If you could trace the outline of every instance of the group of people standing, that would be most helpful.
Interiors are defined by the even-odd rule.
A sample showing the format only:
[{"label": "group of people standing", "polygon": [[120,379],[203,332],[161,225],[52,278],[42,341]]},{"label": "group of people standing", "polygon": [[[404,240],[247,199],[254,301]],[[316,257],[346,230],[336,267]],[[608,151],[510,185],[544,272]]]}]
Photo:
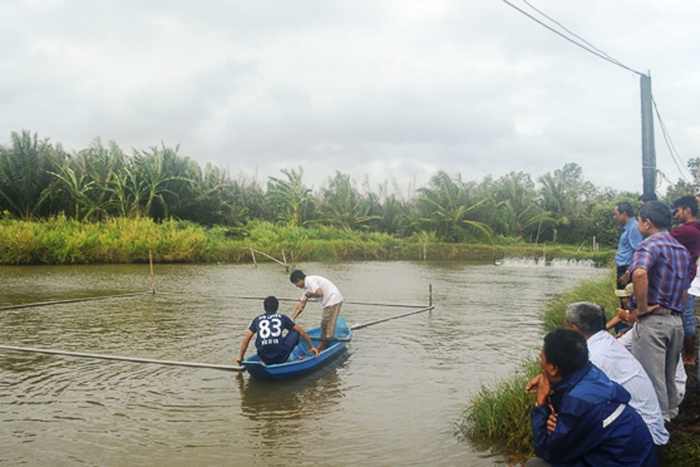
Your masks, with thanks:
[{"label": "group of people standing", "polygon": [[[700,246],[700,223],[697,219],[699,201],[693,196],[683,196],[670,204],[641,196],[637,217],[630,202],[622,202],[615,205],[612,216],[622,228],[616,258],[618,295],[622,300],[615,319],[606,322],[605,310],[596,303],[580,302],[567,305],[565,328],[553,331],[545,337],[541,355],[542,373],[528,383],[526,390],[536,394],[536,405],[531,415],[537,457],[527,461],[529,466],[558,464],[595,465],[659,465],[656,447],[667,443],[670,437],[664,425],[678,414],[678,408],[685,392],[685,365],[698,365],[695,350],[697,322],[694,313],[695,296],[700,295],[700,276],[696,279]],[[672,229],[674,216],[679,225]],[[615,337],[607,329],[615,327]]]}]

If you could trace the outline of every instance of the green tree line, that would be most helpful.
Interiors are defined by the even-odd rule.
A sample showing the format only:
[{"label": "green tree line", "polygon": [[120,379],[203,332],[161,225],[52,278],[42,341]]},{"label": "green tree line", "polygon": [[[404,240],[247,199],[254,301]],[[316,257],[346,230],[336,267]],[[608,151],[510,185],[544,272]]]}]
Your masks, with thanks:
[{"label": "green tree line", "polygon": [[[79,221],[98,222],[113,218],[150,218],[158,222],[168,219],[186,220],[206,226],[244,228],[252,221],[265,221],[279,226],[300,227],[328,226],[343,230],[385,233],[399,237],[419,236],[446,242],[495,241],[558,242],[572,244],[591,242],[594,237],[602,246],[614,246],[619,232],[610,215],[615,202],[626,200],[636,203],[637,193],[601,189],[583,178],[582,169],[574,162],[534,179],[527,173],[515,172],[496,178],[489,176],[479,181],[465,181],[462,176],[439,171],[427,183],[409,196],[383,185],[374,190],[365,183],[360,186],[347,174],[336,172],[315,192],[304,183],[302,167],[282,170],[280,177],[269,177],[265,184],[244,177],[232,178],[227,170],[207,164],[203,169],[193,160],[178,153],[178,147],[157,146],[127,154],[114,141],[106,144],[97,138],[86,148],[73,153],[66,152],[62,146],[25,130],[12,133],[10,145],[0,145],[0,210],[7,219],[40,220],[60,215]],[[678,186],[677,191],[692,187]]]}]

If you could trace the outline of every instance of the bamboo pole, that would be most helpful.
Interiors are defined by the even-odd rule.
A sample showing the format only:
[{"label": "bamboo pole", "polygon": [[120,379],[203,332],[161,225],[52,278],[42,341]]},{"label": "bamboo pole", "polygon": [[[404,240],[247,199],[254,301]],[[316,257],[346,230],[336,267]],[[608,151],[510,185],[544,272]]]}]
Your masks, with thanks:
[{"label": "bamboo pole", "polygon": [[155,285],[154,272],[153,261],[153,257],[152,250],[149,250],[149,256],[150,272],[151,286],[152,294],[156,294]]},{"label": "bamboo pole", "polygon": [[[396,308],[411,308],[413,309],[422,308],[426,305],[404,304],[376,303],[369,302],[344,301],[343,303],[346,304],[368,306],[395,307]],[[266,297],[245,296],[217,295],[218,298],[224,298],[244,300],[257,300],[262,301]],[[181,292],[159,292],[159,295],[182,295],[193,296],[193,294]],[[299,298],[277,298],[280,302],[284,301],[289,302],[298,302]],[[207,295],[207,297],[215,297],[212,295]]]},{"label": "bamboo pole", "polygon": [[121,361],[176,366],[203,368],[231,371],[244,371],[246,367],[240,366],[234,366],[226,365],[191,362],[186,362],[129,357],[109,355],[105,355],[44,349],[0,345],[0,349],[3,350],[37,353],[75,357],[86,358]]},{"label": "bamboo pole", "polygon": [[377,324],[388,321],[419,313],[427,311],[434,309],[434,306],[430,306],[425,308],[408,312],[406,313],[389,317],[380,319],[373,321],[356,325],[350,327],[351,330],[355,330],[367,327],[372,325]]},{"label": "bamboo pole", "polygon": [[46,306],[59,304],[76,303],[82,302],[102,300],[131,297],[149,294],[151,292],[141,292],[137,293],[132,293],[120,295],[114,295],[99,297],[94,297],[77,299],[59,300],[43,302],[37,302],[33,303],[0,307],[0,311],[36,307]]},{"label": "bamboo pole", "polygon": [[256,256],[255,255],[255,250],[253,249],[252,242],[249,241],[249,247],[251,254],[253,262],[256,268],[257,268]]}]

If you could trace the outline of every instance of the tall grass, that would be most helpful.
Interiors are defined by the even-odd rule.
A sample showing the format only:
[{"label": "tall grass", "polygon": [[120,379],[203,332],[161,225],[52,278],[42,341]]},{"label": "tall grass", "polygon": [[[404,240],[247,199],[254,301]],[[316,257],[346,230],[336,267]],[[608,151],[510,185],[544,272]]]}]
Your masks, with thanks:
[{"label": "tall grass", "polygon": [[555,298],[548,303],[543,312],[543,320],[544,330],[548,332],[564,326],[565,310],[566,306],[571,303],[581,301],[591,301],[600,305],[605,309],[607,318],[610,319],[616,314],[616,308],[620,306],[619,299],[614,295],[615,285],[615,273],[612,269],[605,280],[593,280],[583,281],[577,285],[574,289],[565,294]]},{"label": "tall grass", "polygon": [[[523,362],[509,379],[496,383],[494,387],[483,385],[479,391],[469,402],[458,427],[465,436],[477,444],[490,443],[515,462],[522,461],[533,454],[532,448],[533,440],[530,422],[530,411],[535,401],[535,395],[525,393],[526,383],[539,372],[539,355],[535,355]],[[563,325],[566,305],[578,301],[594,301],[604,306],[611,317],[617,300],[614,294],[614,276],[612,271],[607,279],[584,281],[572,290],[551,301],[544,311],[544,320],[543,333]]]},{"label": "tall grass", "polygon": [[[413,237],[406,239],[382,233],[357,231],[324,226],[302,227],[281,226],[267,222],[253,221],[242,231],[233,232],[223,227],[206,228],[190,222],[170,220],[157,223],[149,218],[112,218],[92,223],[80,222],[60,215],[41,222],[18,221],[0,217],[0,264],[65,264],[146,262],[152,251],[156,262],[252,262],[251,247],[280,260],[284,258],[290,263],[308,261],[375,260],[434,260],[489,261],[507,256],[542,256],[543,250],[549,260],[555,256],[566,258],[591,258],[597,261],[608,261],[613,253],[580,251],[572,246],[543,247],[524,244],[457,244],[436,242],[434,238]],[[270,261],[263,256],[257,255],[256,261]]]}]

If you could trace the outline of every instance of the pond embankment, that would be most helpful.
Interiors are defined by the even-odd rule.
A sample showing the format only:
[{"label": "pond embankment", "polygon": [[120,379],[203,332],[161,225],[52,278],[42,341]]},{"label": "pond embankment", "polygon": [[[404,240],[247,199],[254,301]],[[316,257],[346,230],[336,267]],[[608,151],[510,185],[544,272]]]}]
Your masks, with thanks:
[{"label": "pond embankment", "polygon": [[0,264],[14,265],[33,264],[107,264],[148,262],[150,258],[159,263],[243,263],[275,261],[287,264],[306,261],[377,260],[446,260],[487,262],[498,261],[505,257],[525,257],[550,261],[555,258],[587,260],[604,265],[615,255],[613,250],[595,250],[561,244],[532,244],[500,241],[493,243],[447,243],[417,235],[407,238],[400,238],[382,233],[349,231],[321,226],[311,228],[283,227],[268,222],[254,222],[245,228],[205,227],[188,222],[171,220],[157,223],[148,218],[112,218],[102,222],[86,223],[60,216],[41,222],[0,219]]}]

